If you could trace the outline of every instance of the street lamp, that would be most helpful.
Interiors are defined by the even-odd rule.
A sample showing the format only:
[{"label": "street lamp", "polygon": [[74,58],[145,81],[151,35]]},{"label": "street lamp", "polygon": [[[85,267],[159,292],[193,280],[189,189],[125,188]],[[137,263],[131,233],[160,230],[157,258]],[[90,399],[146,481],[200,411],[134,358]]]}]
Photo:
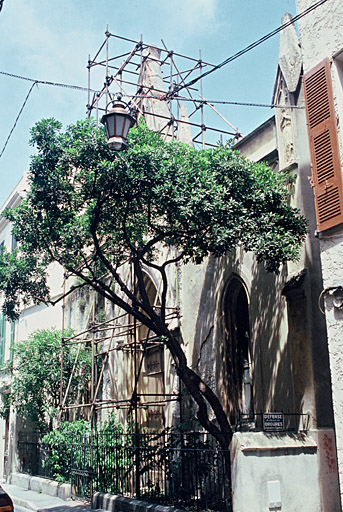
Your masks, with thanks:
[{"label": "street lamp", "polygon": [[106,108],[106,113],[102,116],[101,123],[104,124],[108,141],[109,148],[118,151],[124,150],[128,142],[126,141],[129,129],[135,124],[135,119],[127,104],[121,101],[121,96],[118,95],[117,100],[112,101],[112,108],[108,113]]}]

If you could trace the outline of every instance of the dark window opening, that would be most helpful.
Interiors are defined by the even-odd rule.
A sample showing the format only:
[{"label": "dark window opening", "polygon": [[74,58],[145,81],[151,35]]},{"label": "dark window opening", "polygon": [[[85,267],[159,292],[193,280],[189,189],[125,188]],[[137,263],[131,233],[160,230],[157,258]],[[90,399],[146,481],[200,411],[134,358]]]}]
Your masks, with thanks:
[{"label": "dark window opening", "polygon": [[227,407],[230,420],[233,425],[251,420],[253,408],[252,405],[252,393],[250,347],[250,337],[249,306],[247,293],[244,285],[238,277],[233,277],[230,281],[225,296],[225,332],[226,336],[225,345],[226,374],[227,376]]}]

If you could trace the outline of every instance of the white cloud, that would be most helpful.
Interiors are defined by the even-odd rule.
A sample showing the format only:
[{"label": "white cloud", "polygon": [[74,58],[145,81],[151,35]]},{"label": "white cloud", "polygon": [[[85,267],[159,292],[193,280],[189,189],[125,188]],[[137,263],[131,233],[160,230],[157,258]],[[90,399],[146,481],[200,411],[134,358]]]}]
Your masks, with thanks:
[{"label": "white cloud", "polygon": [[[41,0],[14,0],[10,2],[5,2],[3,14],[6,22],[3,28],[3,36],[6,43],[4,48],[7,59],[2,56],[1,61],[11,68],[15,67],[17,72],[29,72],[31,77],[48,80],[59,80],[68,75],[72,81],[79,81],[81,70],[86,80],[86,70],[88,49],[85,43],[85,33],[77,31],[77,20],[64,17],[63,5],[61,9],[55,8],[50,11],[49,7],[55,4]],[[93,38],[87,37],[88,42]]]},{"label": "white cloud", "polygon": [[[179,2],[175,2],[171,10],[171,15],[178,24],[180,30],[187,30],[187,36],[193,36],[195,32],[201,29],[212,30],[215,20],[217,0],[184,0]],[[184,35],[181,31],[180,36]]]},{"label": "white cloud", "polygon": [[163,19],[162,28],[166,34],[161,37],[166,37],[168,33],[173,32],[174,36],[173,41],[174,50],[177,51],[183,46],[183,52],[188,53],[187,46],[192,45],[193,42],[214,33],[217,27],[217,21],[216,17],[218,0],[179,0],[169,4],[169,8],[165,9]]}]

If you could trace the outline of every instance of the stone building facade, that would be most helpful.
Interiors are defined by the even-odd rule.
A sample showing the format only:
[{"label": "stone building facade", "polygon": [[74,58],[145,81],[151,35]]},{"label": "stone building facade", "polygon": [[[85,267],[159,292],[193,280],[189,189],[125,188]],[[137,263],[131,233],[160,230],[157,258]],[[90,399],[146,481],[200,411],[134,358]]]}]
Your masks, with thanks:
[{"label": "stone building facade", "polygon": [[[280,53],[272,102],[278,105],[274,116],[236,144],[236,149],[253,161],[266,160],[277,172],[288,171],[292,205],[298,207],[309,220],[309,233],[298,263],[285,265],[278,275],[268,274],[250,253],[245,253],[240,249],[219,259],[210,257],[200,265],[174,265],[168,275],[170,286],[168,305],[171,312],[170,327],[180,332],[189,365],[200,374],[218,395],[235,430],[231,448],[233,503],[235,512],[250,510],[317,511],[336,512],[340,510],[335,442],[340,448],[340,438],[335,435],[326,329],[337,336],[333,342],[339,343],[337,317],[342,313],[329,303],[333,296],[327,295],[327,323],[318,308],[318,298],[327,282],[328,260],[332,247],[338,252],[330,261],[331,268],[336,263],[339,271],[338,227],[334,228],[334,238],[320,240],[315,236],[316,218],[311,188],[308,181],[311,170],[310,150],[308,145],[302,79],[302,56],[295,28],[291,26],[281,33]],[[101,346],[105,363],[100,392],[102,401],[130,399],[135,383],[135,361],[132,357],[132,332],[139,339],[149,338],[151,342],[138,383],[138,390],[153,397],[152,404],[140,409],[140,423],[150,429],[158,429],[192,419],[194,408],[176,376],[168,351],[154,340],[143,326],[134,325],[131,319],[90,293],[73,292],[64,303],[54,307],[34,307],[23,310],[16,331],[17,339],[24,339],[44,321],[44,326],[62,326],[62,313],[65,326],[82,331],[95,319],[99,324],[115,318],[119,335],[104,341]],[[159,280],[152,270],[146,270],[146,288],[151,301],[158,307],[159,295]],[[54,299],[62,295],[64,278],[62,269],[55,267],[51,273]],[[337,396],[341,368],[337,366],[337,373],[332,372],[336,419],[341,413]],[[10,438],[14,447],[18,429],[14,419]],[[123,422],[126,418],[127,408],[117,408],[117,415]],[[309,54],[303,49],[304,67],[310,68]],[[122,277],[128,284],[132,278],[129,266]],[[330,349],[331,368],[339,349]],[[161,395],[183,399],[157,402]],[[158,81],[159,70],[154,55],[153,72]],[[16,458],[12,455],[10,471],[16,470]],[[11,229],[4,223],[0,237]],[[107,417],[104,409],[98,419]],[[324,273],[324,286],[322,280],[321,261]]]}]

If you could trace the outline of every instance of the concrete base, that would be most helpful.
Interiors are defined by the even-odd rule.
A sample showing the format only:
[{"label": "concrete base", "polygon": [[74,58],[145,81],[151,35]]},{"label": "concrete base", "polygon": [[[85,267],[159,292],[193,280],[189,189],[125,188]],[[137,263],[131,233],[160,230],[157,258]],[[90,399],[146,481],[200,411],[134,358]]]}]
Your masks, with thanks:
[{"label": "concrete base", "polygon": [[170,506],[166,506],[155,504],[141,500],[137,500],[120,496],[98,492],[94,494],[92,501],[92,509],[102,509],[111,512],[186,512],[180,509]]},{"label": "concrete base", "polygon": [[58,497],[63,500],[67,500],[71,498],[71,485],[59,483],[55,481],[39,477],[36,477],[25,474],[19,473],[11,473],[7,482],[14,485],[26,490],[30,490],[45,494],[51,496]]},{"label": "concrete base", "polygon": [[233,506],[234,512],[258,511],[305,512],[321,512],[318,471],[317,443],[309,435],[303,434],[269,433],[257,432],[259,433],[235,433],[231,446]]}]

